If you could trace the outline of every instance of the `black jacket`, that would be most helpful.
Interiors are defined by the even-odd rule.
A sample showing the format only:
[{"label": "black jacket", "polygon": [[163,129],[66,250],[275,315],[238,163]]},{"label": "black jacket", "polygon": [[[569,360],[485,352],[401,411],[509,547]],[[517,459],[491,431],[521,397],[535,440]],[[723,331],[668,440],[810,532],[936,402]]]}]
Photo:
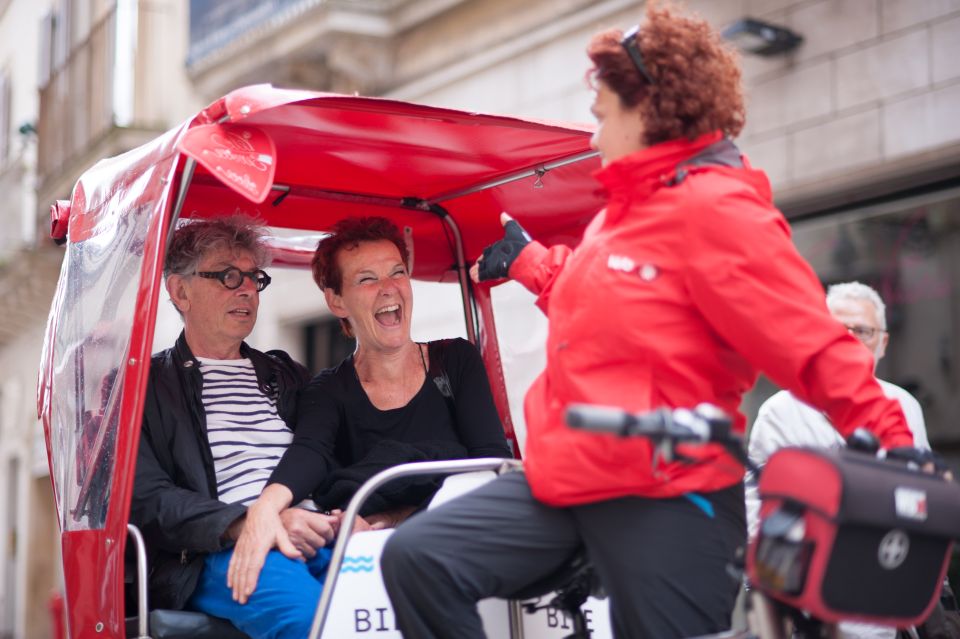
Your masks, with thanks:
[{"label": "black jacket", "polygon": [[[384,439],[373,446],[366,456],[349,466],[332,470],[313,494],[314,502],[322,509],[344,509],[362,485],[379,472],[401,464],[416,462],[464,459],[470,458],[468,450],[461,444],[443,440],[408,442]],[[368,497],[359,514],[365,516],[404,506],[424,507],[441,486],[443,478],[430,476],[395,479]]]},{"label": "black jacket", "polygon": [[[206,417],[201,398],[202,382],[199,366],[181,334],[174,347],[153,356],[148,381],[129,521],[141,529],[148,547],[150,608],[182,609],[194,590],[202,568],[204,555],[225,548],[222,536],[231,523],[246,511],[245,505],[218,502],[214,466],[206,431]],[[277,392],[278,413],[291,429],[295,427],[296,393],[309,379],[308,371],[281,351],[259,352],[243,343],[240,354],[251,359],[262,390],[267,393]]]}]

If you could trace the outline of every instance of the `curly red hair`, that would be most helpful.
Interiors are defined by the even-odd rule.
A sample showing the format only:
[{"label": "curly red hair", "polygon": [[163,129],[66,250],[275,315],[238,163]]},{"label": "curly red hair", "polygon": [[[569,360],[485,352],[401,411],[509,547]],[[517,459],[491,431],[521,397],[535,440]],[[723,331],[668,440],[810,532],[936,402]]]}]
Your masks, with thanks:
[{"label": "curly red hair", "polygon": [[639,107],[645,125],[644,144],[649,145],[681,138],[692,140],[709,132],[719,130],[729,137],[737,137],[745,124],[745,111],[738,55],[704,19],[683,14],[670,2],[651,1],[647,4],[646,19],[635,38],[643,60],[655,83],[650,85],[637,70],[621,43],[623,32],[614,28],[597,34],[589,42],[587,53],[594,65],[589,75],[616,93],[625,107]]}]

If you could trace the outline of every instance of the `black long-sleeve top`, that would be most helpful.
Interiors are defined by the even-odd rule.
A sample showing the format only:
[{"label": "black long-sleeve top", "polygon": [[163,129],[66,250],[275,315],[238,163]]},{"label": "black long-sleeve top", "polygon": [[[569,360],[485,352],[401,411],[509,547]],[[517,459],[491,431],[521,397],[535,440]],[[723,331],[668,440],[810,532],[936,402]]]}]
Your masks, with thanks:
[{"label": "black long-sleeve top", "polygon": [[[428,343],[429,370],[422,388],[404,407],[381,411],[371,403],[360,382],[351,355],[335,367],[321,372],[300,393],[293,441],[271,476],[270,483],[282,483],[292,491],[294,504],[311,495],[322,507],[344,507],[345,482],[358,487],[362,480],[389,466],[407,462],[472,457],[511,457],[479,353],[473,345],[461,338]],[[424,481],[413,492],[394,488],[385,499],[376,500],[361,512],[400,505],[417,505],[432,494],[435,484],[430,480],[431,489],[424,490]]]}]

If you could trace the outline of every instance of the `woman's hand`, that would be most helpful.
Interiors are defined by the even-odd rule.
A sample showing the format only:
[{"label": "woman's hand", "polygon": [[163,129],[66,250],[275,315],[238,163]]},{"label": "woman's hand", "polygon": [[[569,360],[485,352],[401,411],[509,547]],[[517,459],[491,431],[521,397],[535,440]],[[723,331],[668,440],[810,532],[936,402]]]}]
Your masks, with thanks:
[{"label": "woman's hand", "polygon": [[271,484],[265,488],[261,495],[249,508],[228,567],[227,584],[232,591],[234,600],[242,604],[246,603],[254,591],[267,555],[272,548],[276,547],[286,556],[292,559],[302,559],[303,555],[291,541],[284,527],[280,513],[292,502],[292,494],[289,489],[280,484]]},{"label": "woman's hand", "polygon": [[508,213],[502,212],[499,220],[505,229],[504,238],[485,248],[482,255],[470,269],[470,277],[476,283],[488,280],[508,278],[509,267],[523,249],[531,240],[530,236],[524,230]]},{"label": "woman's hand", "polygon": [[280,514],[281,522],[292,545],[303,555],[309,558],[316,556],[317,549],[325,546],[333,540],[339,527],[339,518],[335,515],[327,515],[298,508],[288,508]]}]

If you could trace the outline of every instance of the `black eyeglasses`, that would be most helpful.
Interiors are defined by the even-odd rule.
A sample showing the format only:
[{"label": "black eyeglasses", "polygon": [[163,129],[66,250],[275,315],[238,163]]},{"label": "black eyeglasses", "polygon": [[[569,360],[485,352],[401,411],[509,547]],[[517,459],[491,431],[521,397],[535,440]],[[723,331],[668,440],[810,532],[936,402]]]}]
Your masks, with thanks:
[{"label": "black eyeglasses", "polygon": [[638,72],[644,77],[649,84],[655,85],[656,83],[644,63],[642,54],[637,41],[637,36],[641,26],[636,25],[625,33],[620,43],[631,59]]},{"label": "black eyeglasses", "polygon": [[845,325],[848,331],[857,338],[861,340],[871,340],[875,335],[887,332],[882,329],[864,325]]},{"label": "black eyeglasses", "polygon": [[219,280],[224,287],[231,290],[239,288],[242,284],[245,277],[250,279],[255,285],[258,292],[262,291],[271,283],[272,279],[264,270],[242,271],[236,267],[229,267],[221,271],[203,272],[195,271],[195,275],[206,278]]}]

